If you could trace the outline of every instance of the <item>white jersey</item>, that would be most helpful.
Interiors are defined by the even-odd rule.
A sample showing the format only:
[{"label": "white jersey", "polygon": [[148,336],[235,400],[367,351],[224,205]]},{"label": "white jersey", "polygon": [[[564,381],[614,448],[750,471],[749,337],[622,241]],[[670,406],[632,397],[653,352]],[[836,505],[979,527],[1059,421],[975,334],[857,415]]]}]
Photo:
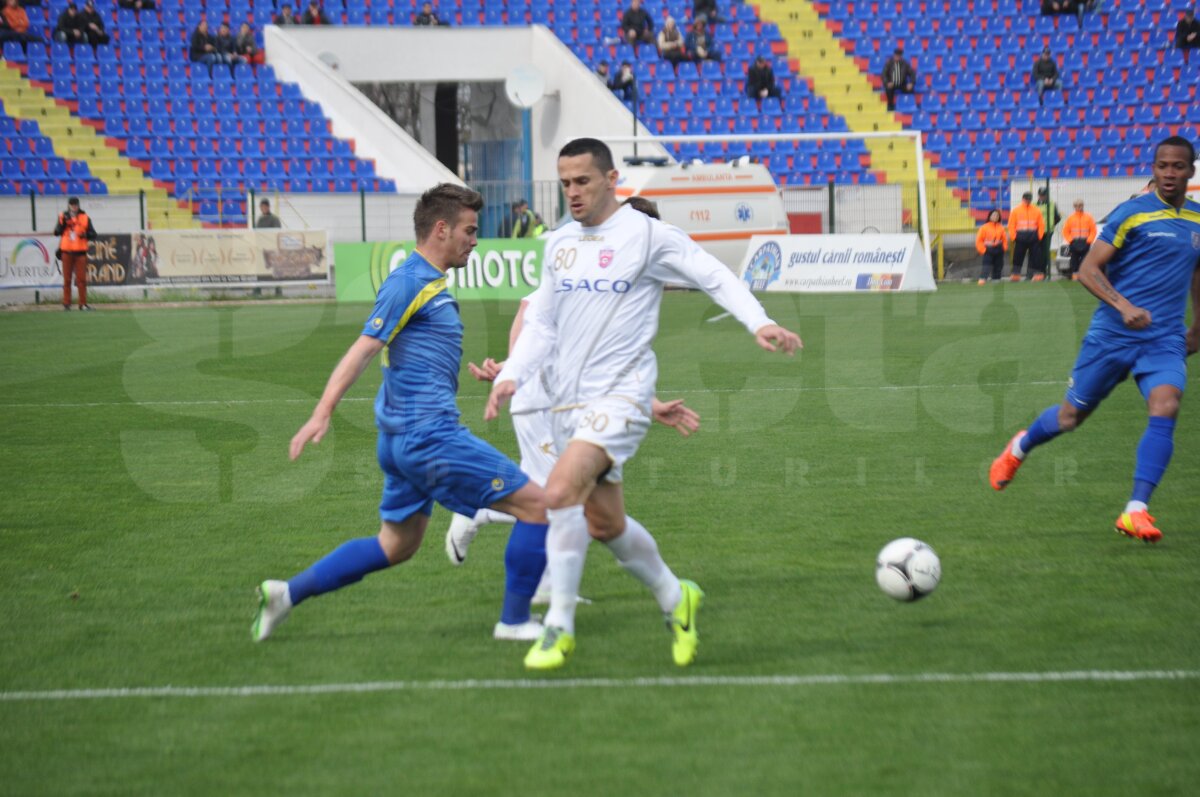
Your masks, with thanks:
[{"label": "white jersey", "polygon": [[662,291],[666,283],[687,285],[704,291],[752,332],[772,322],[747,287],[726,266],[707,253],[678,228],[657,221],[625,205],[597,227],[585,227],[573,221],[555,231],[547,238],[541,283],[531,298],[518,341],[497,381],[514,380],[519,387],[535,377],[544,360],[551,363],[550,396],[556,408],[584,404],[598,398],[614,396],[636,402],[648,416],[657,378],[657,365],[651,344],[657,332]]}]

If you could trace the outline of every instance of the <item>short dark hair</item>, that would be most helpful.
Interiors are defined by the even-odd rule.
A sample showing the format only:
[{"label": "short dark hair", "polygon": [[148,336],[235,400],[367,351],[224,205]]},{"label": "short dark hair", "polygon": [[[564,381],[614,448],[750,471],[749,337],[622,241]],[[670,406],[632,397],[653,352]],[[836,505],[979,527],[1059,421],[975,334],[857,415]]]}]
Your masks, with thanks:
[{"label": "short dark hair", "polygon": [[590,138],[577,138],[567,143],[559,152],[558,158],[591,155],[598,169],[605,174],[615,168],[612,153],[608,146],[598,139]]},{"label": "short dark hair", "polygon": [[1192,142],[1182,136],[1176,135],[1172,135],[1158,143],[1155,148],[1154,155],[1156,160],[1159,149],[1165,146],[1170,146],[1183,148],[1187,150],[1189,154],[1189,163],[1196,161],[1196,151]]},{"label": "short dark hair", "polygon": [[443,221],[452,226],[456,224],[462,211],[468,209],[478,212],[483,208],[484,202],[482,195],[468,188],[450,183],[441,183],[426,191],[417,202],[413,216],[416,239],[420,242],[428,238],[438,221]]},{"label": "short dark hair", "polygon": [[661,220],[657,205],[653,202],[641,196],[632,196],[623,201],[622,205],[627,205],[640,212],[656,220]]},{"label": "short dark hair", "polygon": [[68,205],[71,206],[71,205],[78,206],[80,205],[80,201],[78,197],[73,196],[68,199]]},{"label": "short dark hair", "polygon": [[1022,199],[1031,199],[1033,198],[1033,194],[1027,191],[1022,194]]},{"label": "short dark hair", "polygon": [[264,198],[260,200],[260,207],[265,206],[269,207],[270,203],[269,199]]}]

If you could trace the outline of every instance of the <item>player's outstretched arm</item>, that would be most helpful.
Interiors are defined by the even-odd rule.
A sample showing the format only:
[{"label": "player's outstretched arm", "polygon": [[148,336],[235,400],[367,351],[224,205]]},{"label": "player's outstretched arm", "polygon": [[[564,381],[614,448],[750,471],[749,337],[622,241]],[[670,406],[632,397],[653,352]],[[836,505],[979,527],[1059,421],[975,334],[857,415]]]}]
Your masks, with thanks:
[{"label": "player's outstretched arm", "polygon": [[319,443],[328,432],[333,411],[341,399],[385,344],[384,341],[364,335],[359,337],[349,349],[335,368],[328,381],[321,397],[310,418],[292,438],[289,448],[289,456],[291,460],[297,459],[308,442]]},{"label": "player's outstretched arm", "polygon": [[1112,286],[1106,275],[1106,267],[1118,251],[1111,244],[1098,239],[1089,251],[1080,267],[1079,281],[1089,292],[1119,312],[1126,327],[1135,330],[1148,327],[1152,321],[1150,312],[1132,304]]},{"label": "player's outstretched arm", "polygon": [[791,356],[798,349],[803,349],[803,342],[797,334],[776,324],[768,324],[755,331],[755,338],[758,345],[765,350],[772,352],[781,350]]},{"label": "player's outstretched arm", "polygon": [[700,423],[700,416],[691,408],[686,406],[683,398],[664,402],[655,397],[652,401],[652,416],[654,421],[676,429],[682,436],[686,437],[698,430]]}]

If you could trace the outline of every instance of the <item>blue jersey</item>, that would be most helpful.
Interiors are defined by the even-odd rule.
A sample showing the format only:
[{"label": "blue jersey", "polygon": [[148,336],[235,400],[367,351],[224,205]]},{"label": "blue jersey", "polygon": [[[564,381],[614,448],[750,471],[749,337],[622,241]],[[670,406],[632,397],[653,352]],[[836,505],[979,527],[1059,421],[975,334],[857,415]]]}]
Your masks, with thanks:
[{"label": "blue jersey", "polygon": [[1102,302],[1093,317],[1090,330],[1109,336],[1144,340],[1169,336],[1183,336],[1187,299],[1194,270],[1200,262],[1200,204],[1187,199],[1182,210],[1169,205],[1155,192],[1131,199],[1118,206],[1106,219],[1099,239],[1115,247],[1118,251],[1106,266],[1106,274],[1113,287],[1131,303],[1150,312],[1152,323],[1143,330],[1130,330],[1123,324],[1120,312]]},{"label": "blue jersey", "polygon": [[419,427],[447,421],[456,423],[459,416],[456,400],[461,359],[463,329],[456,302],[446,289],[446,275],[415,250],[384,282],[379,291],[375,306],[361,334],[385,341],[386,347],[382,354],[383,379],[375,404],[376,423],[380,430],[389,434],[401,434]]}]

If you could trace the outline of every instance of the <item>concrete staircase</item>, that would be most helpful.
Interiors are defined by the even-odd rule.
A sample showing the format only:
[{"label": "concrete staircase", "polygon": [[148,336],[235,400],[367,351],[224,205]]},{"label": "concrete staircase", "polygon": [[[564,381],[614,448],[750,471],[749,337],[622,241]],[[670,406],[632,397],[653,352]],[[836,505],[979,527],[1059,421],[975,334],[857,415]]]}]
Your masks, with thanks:
[{"label": "concrete staircase", "polygon": [[[797,73],[811,80],[815,92],[824,97],[830,110],[845,117],[851,130],[856,132],[901,131],[903,127],[855,61],[850,57],[809,0],[760,0],[759,12],[761,19],[776,23],[787,43],[789,57],[794,59]],[[901,139],[869,139],[866,143],[871,156],[873,169],[882,173],[885,182],[901,185],[905,210],[912,227],[917,227],[916,150],[912,141]],[[926,155],[926,185],[931,233],[956,230],[973,230],[976,225],[958,196]]]},{"label": "concrete staircase", "polygon": [[145,226],[151,229],[197,229],[201,227],[188,206],[173,199],[165,189],[156,185],[112,143],[71,113],[66,106],[48,95],[44,90],[27,79],[14,64],[6,62],[0,64],[0,98],[7,113],[16,119],[30,119],[37,122],[44,135],[51,139],[56,153],[65,159],[86,161],[92,175],[106,183],[110,194],[134,195],[144,191],[146,209]]}]

